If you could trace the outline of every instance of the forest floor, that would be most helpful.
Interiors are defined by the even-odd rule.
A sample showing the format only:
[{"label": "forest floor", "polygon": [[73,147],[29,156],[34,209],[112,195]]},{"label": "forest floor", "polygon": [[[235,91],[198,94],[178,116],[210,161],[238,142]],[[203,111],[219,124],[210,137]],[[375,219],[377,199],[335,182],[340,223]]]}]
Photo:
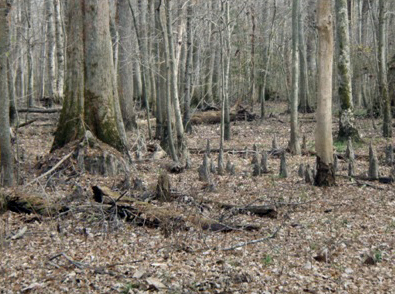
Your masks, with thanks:
[{"label": "forest floor", "polygon": [[[226,232],[204,230],[195,223],[186,222],[186,228],[166,227],[166,222],[156,228],[142,226],[106,215],[93,200],[92,186],[120,187],[124,177],[104,177],[76,171],[70,173],[61,167],[50,175],[25,185],[43,173],[38,164],[48,157],[58,116],[46,114],[44,119],[22,128],[18,131],[20,188],[27,193],[41,194],[48,199],[65,199],[71,208],[68,212],[49,217],[8,211],[0,216],[0,293],[142,293],[148,291],[158,291],[164,293],[370,293],[395,293],[395,184],[352,180],[347,177],[348,163],[339,159],[336,187],[321,188],[308,184],[298,176],[299,165],[304,162],[314,166],[315,155],[287,156],[288,178],[279,177],[279,156],[270,156],[268,161],[271,172],[257,177],[252,176],[251,154],[227,151],[226,156],[235,166],[235,175],[212,175],[212,188],[200,180],[197,171],[202,162],[203,152],[191,153],[192,168],[178,174],[169,174],[174,201],[163,203],[153,200],[151,204],[174,211],[174,218],[190,215],[199,215],[205,218],[234,225],[234,230]],[[286,148],[289,136],[289,115],[285,114],[286,105],[269,103],[268,112],[276,115],[263,121],[240,121],[232,124],[232,140],[225,143],[225,149],[241,151],[256,144],[261,152],[271,150],[273,138],[276,134],[280,147]],[[355,173],[361,175],[368,171],[368,145],[372,142],[380,161],[380,173],[388,177],[391,167],[383,165],[386,140],[381,137],[380,120],[357,118],[357,125],[365,142],[354,146],[356,155]],[[131,167],[131,180],[141,179],[142,194],[154,191],[161,170],[172,161],[167,157],[159,160],[140,160]],[[211,140],[211,148],[219,148],[219,125],[196,125],[188,139],[188,147],[205,151],[207,138]],[[214,201],[242,206],[255,205],[275,205],[277,213],[276,218],[264,217],[220,209],[213,205]],[[314,151],[314,115],[300,115],[301,134],[306,134],[308,150]],[[334,144],[338,154],[344,154],[346,144]],[[248,231],[242,228],[247,224],[258,226],[257,230]],[[142,159],[149,159],[153,152],[142,153]],[[136,144],[136,134],[131,134],[131,144]],[[337,119],[334,119],[333,130],[337,131]],[[63,158],[59,157],[50,159],[55,163]],[[216,163],[218,153],[211,153]],[[10,189],[1,193],[11,193]],[[141,192],[131,191],[135,195]]]}]

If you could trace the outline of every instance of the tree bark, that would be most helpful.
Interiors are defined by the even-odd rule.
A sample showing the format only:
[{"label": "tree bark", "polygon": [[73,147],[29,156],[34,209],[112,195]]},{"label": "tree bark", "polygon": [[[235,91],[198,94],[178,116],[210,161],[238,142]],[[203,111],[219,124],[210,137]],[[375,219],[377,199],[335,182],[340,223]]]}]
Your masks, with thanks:
[{"label": "tree bark", "polygon": [[88,128],[97,138],[121,151],[125,151],[126,143],[116,116],[116,101],[113,60],[111,45],[111,39],[109,27],[109,5],[107,1],[93,0],[71,0],[68,5],[69,9],[69,23],[68,36],[70,41],[68,48],[67,69],[65,99],[58,127],[55,133],[55,138],[52,150],[61,147],[72,140],[81,137],[83,133],[83,129]]},{"label": "tree bark", "polygon": [[291,154],[296,155],[300,154],[301,152],[299,141],[298,130],[298,109],[299,87],[299,75],[300,71],[299,52],[299,29],[304,29],[299,27],[299,22],[298,20],[300,12],[300,0],[293,0],[292,13],[292,78],[292,95],[290,108],[291,110],[291,115],[290,128],[291,126],[289,147]]},{"label": "tree bark", "polygon": [[119,37],[119,41],[118,72],[118,91],[122,114],[122,116],[126,130],[132,130],[136,125],[133,101],[133,65],[132,61],[129,57],[131,54],[130,50],[132,50],[133,46],[131,37],[133,24],[132,19],[132,15],[128,5],[128,0],[118,0],[117,7],[117,16]]},{"label": "tree bark", "polygon": [[347,0],[336,0],[337,37],[338,44],[339,48],[338,52],[339,56],[337,59],[338,73],[338,93],[340,101],[341,109],[339,123],[338,140],[344,141],[350,138],[355,141],[360,140],[359,133],[354,124],[353,103],[351,74],[350,55],[349,21],[348,18],[348,9]]},{"label": "tree bark", "polygon": [[48,96],[51,97],[58,97],[57,90],[57,75],[55,75],[56,65],[55,59],[56,43],[55,34],[54,13],[53,0],[46,0],[46,12],[47,34],[47,47],[48,81],[49,79]]},{"label": "tree bark", "polygon": [[57,80],[56,91],[57,95],[56,100],[62,103],[64,94],[64,77],[65,73],[64,50],[64,41],[65,41],[63,29],[62,13],[62,9],[60,0],[53,0],[54,2],[55,17],[56,37],[57,61]]},{"label": "tree bark", "polygon": [[387,70],[386,53],[386,17],[386,5],[387,1],[381,0],[379,2],[379,16],[378,49],[379,87],[379,91],[381,96],[383,108],[383,136],[386,138],[392,138],[392,121],[391,108],[389,96],[388,91]]},{"label": "tree bark", "polygon": [[7,68],[7,56],[9,52],[9,35],[8,18],[9,8],[6,0],[1,0],[0,3],[0,155],[1,169],[3,173],[3,186],[12,186],[14,181],[13,172],[13,157],[10,133],[9,110],[9,106]]},{"label": "tree bark", "polygon": [[331,12],[332,1],[328,0],[319,0],[317,10],[318,35],[319,39],[318,62],[318,101],[316,117],[317,119],[317,124],[315,132],[315,146],[317,154],[317,171],[315,184],[319,186],[330,186],[335,184],[335,174],[333,164],[333,150],[332,127],[332,82],[333,48],[333,20]]},{"label": "tree bark", "polygon": [[186,131],[190,133],[192,130],[190,119],[190,109],[192,81],[192,67],[193,59],[192,61],[193,53],[193,47],[192,40],[193,42],[192,31],[192,25],[193,7],[191,3],[192,2],[188,2],[187,13],[187,44],[186,70],[185,71],[185,88],[184,109],[183,124]]}]

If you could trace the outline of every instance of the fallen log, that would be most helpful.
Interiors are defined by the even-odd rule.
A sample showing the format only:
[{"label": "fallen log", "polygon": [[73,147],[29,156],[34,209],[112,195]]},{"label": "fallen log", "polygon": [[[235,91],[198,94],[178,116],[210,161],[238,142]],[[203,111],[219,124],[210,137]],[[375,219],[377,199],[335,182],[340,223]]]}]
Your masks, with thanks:
[{"label": "fallen log", "polygon": [[68,207],[61,204],[60,201],[53,200],[49,200],[49,198],[37,193],[34,193],[17,189],[10,194],[5,197],[6,203],[6,208],[11,211],[18,213],[31,213],[38,214],[44,216],[54,216],[60,213],[68,211],[69,209]]},{"label": "fallen log", "polygon": [[16,110],[18,111],[16,112],[20,113],[56,113],[61,112],[62,108],[54,108],[50,109],[38,108],[24,108]]},{"label": "fallen log", "polygon": [[94,201],[101,203],[108,213],[117,213],[121,219],[122,218],[139,226],[146,226],[152,228],[162,228],[166,234],[173,230],[187,229],[191,224],[204,230],[207,230],[215,232],[229,232],[235,230],[245,230],[249,231],[254,230],[259,230],[260,226],[248,224],[243,225],[235,224],[227,224],[196,214],[188,214],[186,217],[184,211],[176,208],[159,207],[150,203],[144,202],[134,198],[127,198],[120,201],[115,200],[123,195],[117,192],[111,191],[106,187],[93,186],[94,196]]},{"label": "fallen log", "polygon": [[[212,110],[210,111],[198,112],[194,113],[191,119],[191,123],[194,124],[215,124],[220,123],[221,119],[221,111],[216,111]],[[231,109],[230,114],[230,121],[252,121],[256,119],[257,115],[248,111],[245,107],[238,105],[238,106]]]},{"label": "fallen log", "polygon": [[275,207],[273,206],[268,205],[258,206],[240,206],[228,204],[220,203],[218,203],[219,207],[228,210],[232,210],[238,213],[245,214],[245,213],[249,213],[262,217],[277,218],[277,212]]}]

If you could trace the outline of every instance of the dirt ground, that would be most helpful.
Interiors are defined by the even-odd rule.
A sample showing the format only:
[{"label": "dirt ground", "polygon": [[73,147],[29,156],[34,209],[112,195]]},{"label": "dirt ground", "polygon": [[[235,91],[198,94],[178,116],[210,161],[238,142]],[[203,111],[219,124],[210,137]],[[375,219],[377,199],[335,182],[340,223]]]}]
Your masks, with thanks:
[{"label": "dirt ground", "polygon": [[[236,225],[231,232],[207,231],[195,223],[186,222],[186,228],[166,228],[166,223],[156,228],[141,226],[106,214],[94,200],[91,186],[102,185],[121,192],[124,176],[106,177],[82,173],[74,166],[61,167],[50,175],[25,186],[43,172],[38,163],[51,161],[54,166],[67,151],[48,156],[55,128],[56,114],[41,115],[42,119],[20,129],[17,135],[20,189],[28,193],[41,194],[51,203],[52,199],[62,199],[70,205],[70,211],[49,217],[8,211],[0,216],[0,293],[143,293],[153,291],[170,293],[395,293],[395,193],[394,184],[348,179],[348,163],[340,159],[336,179],[337,187],[319,188],[306,183],[298,174],[299,164],[315,165],[314,155],[293,156],[286,154],[288,178],[279,177],[279,156],[269,156],[269,173],[256,177],[252,176],[252,151],[245,155],[244,149],[251,150],[254,143],[262,151],[270,151],[275,134],[280,148],[286,148],[289,137],[289,116],[284,113],[286,105],[268,104],[268,112],[275,115],[263,121],[237,122],[232,124],[232,140],[225,143],[226,156],[235,166],[235,175],[213,175],[211,187],[199,180],[197,169],[202,162],[207,139],[211,139],[211,148],[219,148],[219,125],[197,125],[188,137],[188,146],[194,151],[191,155],[192,168],[178,174],[169,174],[174,201],[166,203],[151,201],[153,205],[182,213],[173,217],[203,216],[207,219]],[[380,173],[387,177],[392,169],[384,164],[384,148],[388,142],[380,136],[381,121],[359,118],[357,124],[365,143],[355,145],[355,175],[365,175],[368,169],[368,146],[371,141],[380,161]],[[131,168],[130,181],[141,180],[142,191],[131,190],[136,196],[155,191],[158,175],[171,162],[168,157],[157,160],[151,160],[152,153],[149,149]],[[212,202],[219,202],[242,206],[255,205],[275,205],[277,213],[276,219],[218,209]],[[307,137],[307,149],[314,152],[314,115],[300,115],[300,133]],[[334,144],[338,154],[344,154],[346,144]],[[242,228],[247,224],[258,226],[259,230],[247,231]],[[130,134],[132,147],[137,145],[137,134]],[[218,153],[213,152],[211,156],[216,163]],[[337,119],[332,128],[337,131]],[[144,125],[140,133],[147,132]],[[12,190],[2,190],[5,195]]]}]

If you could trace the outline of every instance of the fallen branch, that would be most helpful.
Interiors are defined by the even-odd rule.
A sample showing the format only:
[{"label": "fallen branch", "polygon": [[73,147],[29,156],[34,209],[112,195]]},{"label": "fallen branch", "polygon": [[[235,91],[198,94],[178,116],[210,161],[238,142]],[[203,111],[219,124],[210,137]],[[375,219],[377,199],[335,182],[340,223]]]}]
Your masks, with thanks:
[{"label": "fallen branch", "polygon": [[55,259],[61,256],[62,256],[68,261],[75,266],[80,269],[82,269],[87,266],[86,264],[79,262],[75,261],[68,256],[63,252],[60,253],[55,255],[49,258],[49,262],[50,262]]},{"label": "fallen branch", "polygon": [[33,119],[29,121],[22,123],[17,126],[18,129],[31,124],[37,121],[38,119],[36,118],[34,119]]},{"label": "fallen branch", "polygon": [[228,251],[233,250],[237,248],[243,247],[252,244],[254,244],[262,242],[275,238],[278,232],[280,231],[281,227],[280,225],[270,236],[263,238],[258,239],[245,242],[242,242],[230,247],[220,249],[223,251]]},{"label": "fallen branch", "polygon": [[36,178],[31,181],[24,186],[26,187],[37,181],[51,173],[55,170],[66,160],[70,157],[72,156],[73,152],[71,152],[65,156],[52,168],[48,171]]}]

